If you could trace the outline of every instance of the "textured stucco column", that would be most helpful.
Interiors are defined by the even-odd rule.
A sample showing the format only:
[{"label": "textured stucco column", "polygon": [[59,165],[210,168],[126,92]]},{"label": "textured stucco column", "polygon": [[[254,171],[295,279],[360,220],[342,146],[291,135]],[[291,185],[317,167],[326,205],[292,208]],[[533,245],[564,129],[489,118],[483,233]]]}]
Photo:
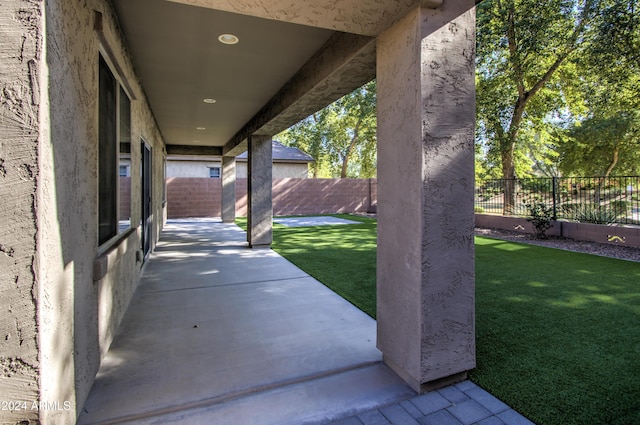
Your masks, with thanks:
[{"label": "textured stucco column", "polygon": [[272,240],[272,218],[273,214],[272,201],[272,143],[270,137],[258,136],[253,136],[248,138],[248,190],[247,195],[248,201],[247,210],[248,226],[247,236],[251,248],[270,247]]},{"label": "textured stucco column", "polygon": [[474,83],[475,15],[473,0],[462,0],[457,2],[447,2],[438,10],[418,8],[379,37],[377,49],[378,129],[378,219],[377,300],[378,344],[386,363],[416,390],[422,392],[463,379],[467,371],[475,367],[473,204],[475,93]]},{"label": "textured stucco column", "polygon": [[[0,249],[0,401],[0,423],[39,423],[40,415],[38,409],[31,409],[33,401],[50,401],[43,389],[49,386],[49,381],[43,382],[43,373],[52,369],[48,359],[43,359],[41,313],[43,305],[56,303],[62,296],[62,291],[49,299],[41,296],[43,286],[55,287],[58,282],[51,282],[41,275],[39,261],[43,248],[40,243],[38,218],[43,208],[38,201],[38,194],[49,187],[46,177],[42,178],[40,170],[40,145],[47,143],[39,137],[46,120],[47,105],[41,105],[41,93],[47,90],[40,77],[40,72],[45,64],[42,39],[45,30],[44,13],[45,3],[9,0],[2,2],[0,9],[0,127]],[[60,336],[69,329],[61,325]],[[62,341],[61,347],[67,348],[66,341]]]},{"label": "textured stucco column", "polygon": [[222,209],[221,213],[223,223],[234,223],[236,216],[236,159],[232,156],[222,156]]}]

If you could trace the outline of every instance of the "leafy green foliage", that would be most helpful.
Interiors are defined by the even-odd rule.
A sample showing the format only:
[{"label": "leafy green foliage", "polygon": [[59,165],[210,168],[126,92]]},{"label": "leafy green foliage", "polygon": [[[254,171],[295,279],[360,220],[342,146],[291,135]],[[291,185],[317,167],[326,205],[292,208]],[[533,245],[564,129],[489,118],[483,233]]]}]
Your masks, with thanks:
[{"label": "leafy green foliage", "polygon": [[553,207],[548,207],[545,203],[535,199],[533,202],[525,204],[529,214],[527,221],[532,223],[536,231],[536,236],[541,239],[547,239],[546,231],[552,227],[553,213]]},{"label": "leafy green foliage", "polygon": [[297,147],[313,156],[316,161],[311,167],[313,177],[322,177],[326,178],[339,177],[371,178],[376,176],[377,151],[376,146],[377,141],[376,134],[376,86],[374,80],[281,133],[276,138],[285,145]]},{"label": "leafy green foliage", "polygon": [[619,205],[611,207],[606,205],[590,204],[586,204],[581,204],[565,205],[565,215],[571,220],[584,223],[601,224],[607,225],[616,223],[619,215],[621,215],[621,209]]},{"label": "leafy green foliage", "polygon": [[[555,0],[544,2],[532,0],[486,0],[478,6],[477,87],[477,141],[484,169],[499,169],[503,178],[525,177],[530,174],[553,176],[572,173],[605,174],[609,168],[618,175],[637,169],[638,159],[638,111],[640,104],[640,0]],[[512,208],[513,195],[508,187],[506,207]]]},{"label": "leafy green foliage", "polygon": [[614,173],[618,175],[636,175],[640,170],[640,112],[623,110],[611,115],[597,115],[576,123],[559,138],[558,148],[559,154],[559,168],[567,175],[581,175],[608,176]]},{"label": "leafy green foliage", "polygon": [[523,132],[536,133],[549,124],[545,121],[550,111],[562,109],[571,104],[571,99],[566,98],[573,80],[560,77],[572,74],[567,59],[576,52],[580,40],[585,34],[588,23],[595,14],[594,2],[589,0],[580,1],[555,0],[544,2],[533,0],[516,0],[512,1],[488,0],[478,5],[477,68],[477,84],[478,140],[487,144],[487,150],[495,157],[499,158],[504,179],[516,177],[517,159],[526,159],[526,152],[522,152]]}]

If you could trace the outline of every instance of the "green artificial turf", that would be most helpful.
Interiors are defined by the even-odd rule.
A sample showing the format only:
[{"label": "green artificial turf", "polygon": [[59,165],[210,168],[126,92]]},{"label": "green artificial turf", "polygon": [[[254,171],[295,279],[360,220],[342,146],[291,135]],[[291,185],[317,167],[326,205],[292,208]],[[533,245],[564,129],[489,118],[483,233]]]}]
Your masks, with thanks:
[{"label": "green artificial turf", "polygon": [[476,237],[476,307],[477,369],[471,373],[472,380],[509,404],[538,424],[640,424],[640,263]]},{"label": "green artificial turf", "polygon": [[[472,380],[538,424],[640,424],[640,263],[484,238],[476,238],[476,311],[477,367],[471,374]],[[362,224],[292,228],[275,225],[273,248],[282,255],[373,317],[375,313],[376,220],[346,216]]]}]

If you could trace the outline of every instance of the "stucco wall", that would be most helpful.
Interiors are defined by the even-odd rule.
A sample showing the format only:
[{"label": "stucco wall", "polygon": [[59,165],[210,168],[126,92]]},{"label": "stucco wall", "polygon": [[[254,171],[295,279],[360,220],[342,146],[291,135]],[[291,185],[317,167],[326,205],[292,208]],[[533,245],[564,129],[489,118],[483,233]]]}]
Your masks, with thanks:
[{"label": "stucco wall", "polygon": [[[272,178],[276,179],[293,178],[309,178],[308,163],[286,163],[274,162],[272,170]],[[237,161],[236,166],[236,175],[238,179],[246,179],[248,175],[247,170],[247,162],[241,161]]]},{"label": "stucco wall", "polygon": [[[152,147],[154,153],[153,168],[154,185],[153,189],[155,221],[152,232],[155,241],[162,222],[162,171],[163,143],[122,40],[109,2],[105,0],[52,0],[36,4],[46,8],[40,12],[46,21],[46,33],[40,46],[39,66],[41,102],[40,140],[38,147],[39,171],[37,198],[37,266],[40,289],[37,295],[40,354],[40,399],[49,403],[58,403],[59,409],[43,409],[38,413],[41,423],[74,423],[92,385],[103,355],[107,350],[139,279],[142,265],[137,254],[140,249],[140,178],[132,178],[130,188],[130,200],[133,228],[113,240],[109,248],[98,246],[97,232],[98,98],[98,59],[101,51],[114,66],[112,70],[127,88],[131,97],[132,131],[131,176],[140,176],[140,141],[143,137]],[[96,11],[101,14],[102,32],[96,30]],[[35,4],[24,0],[22,6]]]},{"label": "stucco wall", "polygon": [[[209,167],[222,167],[221,162],[212,160],[206,161],[180,160],[171,160],[167,162],[167,178],[209,178]],[[305,163],[288,163],[274,162],[272,170],[272,178],[308,178],[308,165]],[[236,166],[236,177],[240,179],[247,179],[247,163],[242,161],[237,161]]]},{"label": "stucco wall", "polygon": [[188,178],[210,178],[209,169],[212,167],[217,167],[221,168],[221,161],[207,160],[209,161],[175,160],[168,160],[166,171],[167,178],[179,177]]},{"label": "stucco wall", "polygon": [[6,0],[0,8],[0,304],[0,401],[29,401],[27,408],[14,411],[0,410],[0,423],[14,423],[38,420],[38,410],[31,409],[33,401],[38,401],[40,388],[39,379],[40,364],[37,335],[38,274],[37,253],[36,191],[40,178],[38,174],[39,106],[38,70],[41,59],[41,43],[43,34],[42,3],[23,0]]}]

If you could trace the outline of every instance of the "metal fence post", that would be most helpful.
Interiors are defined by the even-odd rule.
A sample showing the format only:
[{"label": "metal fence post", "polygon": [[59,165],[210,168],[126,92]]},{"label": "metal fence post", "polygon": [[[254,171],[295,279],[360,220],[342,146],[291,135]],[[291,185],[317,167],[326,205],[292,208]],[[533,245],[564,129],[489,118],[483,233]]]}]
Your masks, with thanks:
[{"label": "metal fence post", "polygon": [[552,178],[552,189],[553,209],[553,220],[556,221],[557,219],[557,192],[556,187],[557,183],[557,179],[554,175]]}]

